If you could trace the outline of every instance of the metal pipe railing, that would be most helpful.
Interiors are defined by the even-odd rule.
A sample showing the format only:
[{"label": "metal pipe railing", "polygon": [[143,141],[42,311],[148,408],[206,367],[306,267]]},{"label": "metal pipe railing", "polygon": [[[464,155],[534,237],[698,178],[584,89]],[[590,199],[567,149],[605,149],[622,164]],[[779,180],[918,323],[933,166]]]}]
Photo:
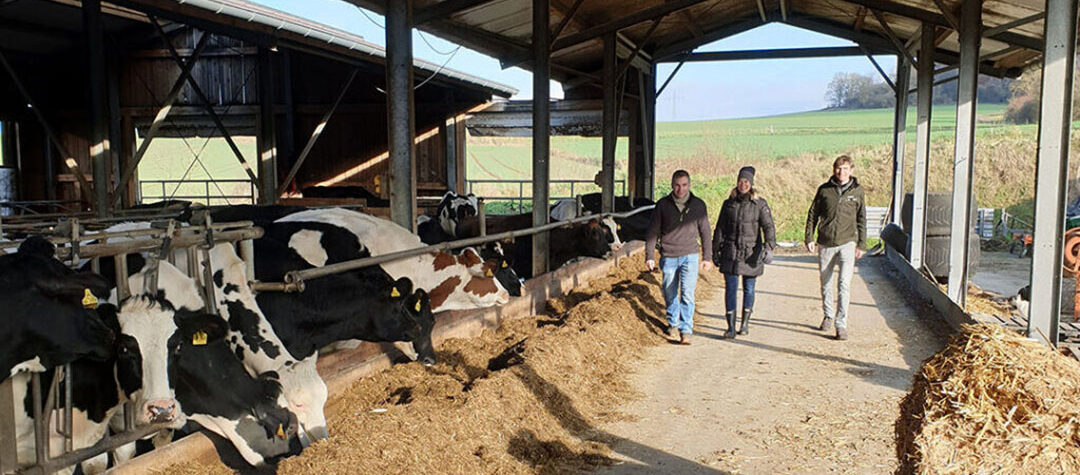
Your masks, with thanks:
[{"label": "metal pipe railing", "polygon": [[607,217],[620,218],[628,217],[654,208],[654,204],[623,213],[604,213],[580,217],[570,220],[551,223],[546,225],[499,233],[447,242],[375,256],[346,261],[315,268],[291,271],[285,274],[282,288],[286,288],[289,284],[301,286],[305,280],[317,278],[349,271],[432,252],[471,246],[507,239],[513,239],[524,236],[531,235],[570,225],[595,219],[602,219]]}]

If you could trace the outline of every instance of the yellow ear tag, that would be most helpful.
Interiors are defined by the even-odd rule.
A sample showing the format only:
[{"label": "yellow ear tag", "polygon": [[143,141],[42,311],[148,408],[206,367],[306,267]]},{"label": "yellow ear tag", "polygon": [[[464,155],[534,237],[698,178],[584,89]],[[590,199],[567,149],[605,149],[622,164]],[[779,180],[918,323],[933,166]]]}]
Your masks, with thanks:
[{"label": "yellow ear tag", "polygon": [[617,230],[621,230],[622,227],[621,224],[617,224]]},{"label": "yellow ear tag", "polygon": [[489,278],[493,277],[493,272],[489,269],[488,268],[485,272],[485,276]]},{"label": "yellow ear tag", "polygon": [[89,289],[84,289],[84,296],[82,300],[82,307],[89,309],[95,309],[98,307],[99,301],[92,293]]},{"label": "yellow ear tag", "polygon": [[390,295],[392,298],[396,298],[401,297],[401,295],[399,291],[396,287],[392,287],[392,290]]},{"label": "yellow ear tag", "polygon": [[286,439],[286,435],[281,424],[280,423],[277,429],[276,436],[281,439]]},{"label": "yellow ear tag", "polygon": [[208,337],[206,333],[202,331],[198,331],[193,334],[192,340],[192,344],[196,346],[202,346],[207,344]]},{"label": "yellow ear tag", "polygon": [[508,266],[507,262],[503,261],[501,265],[502,268],[507,268]]},{"label": "yellow ear tag", "polygon": [[421,310],[421,301],[419,300],[418,299],[415,305],[415,310],[418,314]]}]

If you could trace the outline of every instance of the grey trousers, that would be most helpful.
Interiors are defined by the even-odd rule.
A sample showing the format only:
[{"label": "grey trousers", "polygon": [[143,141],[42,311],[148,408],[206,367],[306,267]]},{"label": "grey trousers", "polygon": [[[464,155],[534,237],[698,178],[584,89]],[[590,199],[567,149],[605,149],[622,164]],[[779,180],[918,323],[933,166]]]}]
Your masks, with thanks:
[{"label": "grey trousers", "polygon": [[[848,312],[850,301],[850,286],[854,270],[856,245],[853,241],[839,246],[831,247],[820,247],[819,252],[819,265],[822,302],[825,318],[835,318],[835,328],[846,328]],[[835,267],[839,266],[839,310],[835,306],[835,297],[833,291],[836,279]]]}]

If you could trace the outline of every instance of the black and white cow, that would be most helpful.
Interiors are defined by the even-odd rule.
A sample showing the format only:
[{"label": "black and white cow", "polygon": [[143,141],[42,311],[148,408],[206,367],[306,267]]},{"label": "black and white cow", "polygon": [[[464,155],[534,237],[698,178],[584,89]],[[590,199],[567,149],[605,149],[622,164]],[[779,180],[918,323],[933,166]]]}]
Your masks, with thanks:
[{"label": "black and white cow", "polygon": [[[392,279],[381,267],[373,266],[305,281],[305,292],[297,293],[263,292],[256,297],[257,302],[291,354],[304,359],[328,344],[350,339],[377,342],[412,342],[413,350],[409,356],[429,365],[436,361],[431,337],[434,321],[429,297],[424,290],[413,291],[412,282],[407,278]],[[256,277],[263,281],[281,281],[287,272],[366,257],[370,255],[360,244],[355,235],[342,228],[324,223],[304,222],[279,222],[266,227],[264,236],[255,241]]]},{"label": "black and white cow", "polygon": [[[215,246],[209,251],[216,307],[230,329],[227,341],[253,377],[271,371],[277,372],[290,410],[296,414],[302,427],[305,444],[309,439],[320,440],[328,437],[323,409],[328,396],[325,384],[316,371],[316,357],[296,358],[290,354],[256,303],[243,262],[237,255],[232,244],[223,243]],[[175,273],[171,279],[158,278],[159,291],[175,308],[193,311],[204,309],[204,304],[197,289],[186,284],[186,274],[175,266],[165,266],[163,272]],[[147,229],[151,223],[124,223],[111,227],[105,231]],[[129,287],[134,290],[143,288],[143,278],[141,272],[129,278]],[[186,250],[176,249],[178,266],[186,267]],[[182,282],[181,288],[171,289],[162,282]],[[196,274],[203,275],[202,263]]]},{"label": "black and white cow", "polygon": [[55,246],[41,238],[33,237],[23,242],[17,253],[0,255],[0,302],[4,309],[0,318],[0,339],[5,342],[0,354],[0,374],[4,379],[22,371],[40,372],[48,368],[68,363],[82,357],[101,360],[111,357],[115,335],[103,321],[94,307],[98,299],[104,300],[108,294],[108,282],[98,276],[75,273],[54,258]]},{"label": "black and white cow", "polygon": [[423,243],[432,244],[454,240],[458,238],[457,229],[458,224],[467,219],[476,216],[478,212],[478,200],[474,194],[460,195],[452,191],[448,191],[437,206],[435,217],[420,217],[429,219],[418,221],[417,234]]},{"label": "black and white cow", "polygon": [[[425,290],[430,296],[432,311],[481,308],[503,304],[509,301],[510,294],[495,277],[493,265],[484,261],[475,249],[467,248],[457,254],[443,251],[420,255],[379,264],[393,278],[409,278],[416,288]],[[329,224],[348,230],[356,236],[360,244],[374,256],[425,246],[416,235],[392,222],[362,213],[338,208],[314,209],[288,215],[276,222],[313,222]]]}]

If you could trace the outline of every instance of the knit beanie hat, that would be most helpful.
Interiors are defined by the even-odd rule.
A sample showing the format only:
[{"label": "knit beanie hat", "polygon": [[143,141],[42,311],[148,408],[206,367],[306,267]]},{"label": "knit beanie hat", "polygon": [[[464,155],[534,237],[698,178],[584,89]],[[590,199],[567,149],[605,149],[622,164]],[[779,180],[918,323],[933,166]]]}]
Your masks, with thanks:
[{"label": "knit beanie hat", "polygon": [[748,180],[751,186],[753,186],[754,182],[755,169],[751,166],[742,167],[738,173],[737,179],[742,179],[744,178]]}]

